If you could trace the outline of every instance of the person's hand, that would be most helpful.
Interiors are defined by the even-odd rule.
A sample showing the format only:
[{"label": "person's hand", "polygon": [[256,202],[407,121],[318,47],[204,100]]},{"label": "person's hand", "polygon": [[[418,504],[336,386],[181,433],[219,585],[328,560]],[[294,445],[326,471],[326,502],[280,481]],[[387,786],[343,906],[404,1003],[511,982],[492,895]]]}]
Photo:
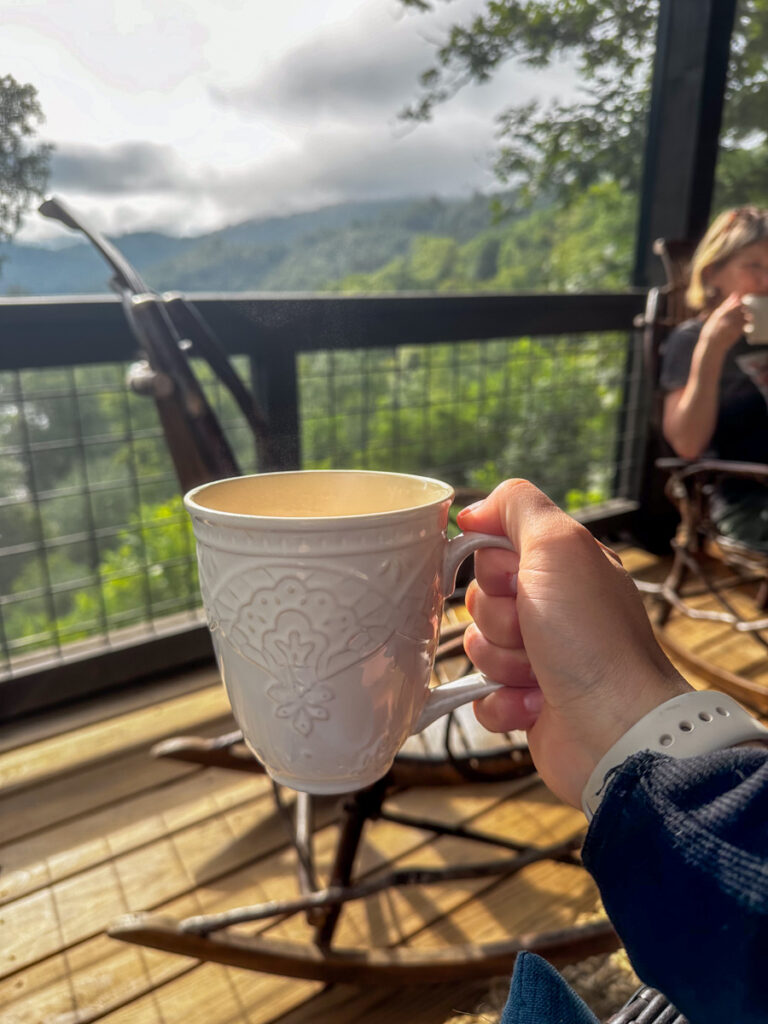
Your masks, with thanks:
[{"label": "person's hand", "polygon": [[475,703],[476,718],[491,731],[526,729],[533,761],[544,781],[561,799],[579,807],[582,789],[598,760],[636,721],[662,702],[691,689],[667,659],[656,642],[639,593],[616,556],[526,480],[508,480],[486,499],[460,512],[458,521],[461,529],[508,536],[518,553],[490,548],[475,553],[476,580],[468,588],[467,606],[474,619],[465,636],[466,652],[480,671],[506,687]]},{"label": "person's hand", "polygon": [[701,344],[712,346],[724,353],[728,351],[739,339],[744,332],[745,323],[752,316],[742,305],[743,296],[739,293],[733,292],[719,306],[714,309],[705,322],[701,332],[699,340]]}]

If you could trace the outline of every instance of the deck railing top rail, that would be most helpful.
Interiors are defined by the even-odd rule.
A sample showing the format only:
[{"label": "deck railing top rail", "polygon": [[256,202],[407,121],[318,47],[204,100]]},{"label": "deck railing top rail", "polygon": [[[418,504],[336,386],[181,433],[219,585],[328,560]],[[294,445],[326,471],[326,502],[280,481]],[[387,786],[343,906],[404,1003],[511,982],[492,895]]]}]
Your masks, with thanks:
[{"label": "deck railing top rail", "polygon": [[[573,334],[629,329],[645,301],[641,289],[617,293],[453,294],[408,294],[356,296],[240,293],[198,294],[189,296],[214,329],[228,353],[264,356],[277,346],[295,353],[328,349],[369,348],[406,344],[428,344],[498,337]],[[0,337],[24,338],[24,344],[0,345],[0,370],[72,365],[131,360],[137,349],[117,298],[106,296],[0,298]]]}]

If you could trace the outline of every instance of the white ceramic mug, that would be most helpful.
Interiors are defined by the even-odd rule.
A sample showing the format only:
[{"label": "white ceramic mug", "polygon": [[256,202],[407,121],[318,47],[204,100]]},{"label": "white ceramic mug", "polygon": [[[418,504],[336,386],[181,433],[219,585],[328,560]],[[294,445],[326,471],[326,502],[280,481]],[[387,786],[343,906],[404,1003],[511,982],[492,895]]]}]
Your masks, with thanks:
[{"label": "white ceramic mug", "polygon": [[768,344],[768,295],[758,295],[750,294],[742,297],[742,305],[748,309],[752,319],[745,326],[745,334],[748,342],[752,344]]},{"label": "white ceramic mug", "polygon": [[478,547],[512,547],[506,538],[476,533],[447,538],[446,528],[454,490],[444,482],[405,474],[320,470],[246,476],[199,486],[185,496],[185,505],[192,518],[197,544],[201,590],[220,670],[236,718],[251,749],[275,781],[318,795],[347,792],[373,783],[387,772],[405,738],[450,711],[499,687],[477,674],[429,690],[444,597],[453,592],[458,565]]}]

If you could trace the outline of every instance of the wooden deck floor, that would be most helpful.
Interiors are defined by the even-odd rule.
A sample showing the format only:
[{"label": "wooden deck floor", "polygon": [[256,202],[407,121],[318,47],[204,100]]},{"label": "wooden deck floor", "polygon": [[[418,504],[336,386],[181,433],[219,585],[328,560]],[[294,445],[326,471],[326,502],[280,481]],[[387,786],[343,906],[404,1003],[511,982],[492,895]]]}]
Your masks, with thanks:
[{"label": "wooden deck floor", "polygon": [[[198,672],[193,692],[164,697],[147,708],[114,710],[105,705],[102,716],[82,724],[62,716],[62,733],[39,740],[20,729],[16,745],[6,737],[0,762],[0,1020],[5,1024],[84,1024],[91,1021],[139,1024],[249,1024],[323,1022],[442,1022],[454,1013],[474,1010],[482,984],[446,985],[397,990],[314,983],[224,967],[124,944],[105,935],[108,923],[125,912],[149,909],[179,917],[297,894],[294,860],[264,777],[151,759],[148,748],[159,739],[181,733],[213,735],[232,727],[226,699],[212,669]],[[502,940],[520,932],[563,927],[595,911],[598,893],[585,872],[572,865],[542,861],[503,882],[476,881],[390,892],[346,909],[338,936],[339,945],[407,945],[417,947]],[[403,792],[395,802],[402,811],[427,813],[543,845],[584,831],[583,815],[559,803],[539,782]],[[370,873],[391,865],[437,865],[479,858],[463,840],[441,837],[379,821],[368,826],[359,868]],[[768,680],[768,658],[759,658],[755,642],[741,636],[735,644],[728,628],[719,641],[732,672],[746,666],[753,678]],[[316,841],[317,859],[326,869],[336,836],[336,803],[322,804]],[[270,928],[275,935],[310,938],[304,919],[294,918]],[[714,641],[680,623],[690,642],[711,651]],[[651,574],[658,570],[637,556],[639,570]]]},{"label": "wooden deck floor", "polygon": [[[693,619],[674,611],[664,628],[656,627],[657,637],[685,676],[696,685],[713,685],[748,703],[753,711],[768,713],[768,649],[747,633],[735,631],[729,624]],[[633,550],[622,554],[625,566],[637,579],[658,582],[664,579],[671,560],[657,558],[641,551]],[[763,618],[766,614],[756,609],[757,583],[727,589],[727,598],[745,619]],[[696,593],[696,581],[692,579],[686,601],[692,608],[720,612],[724,610],[708,593]],[[646,598],[646,605],[653,622],[657,606],[652,598]],[[724,575],[715,561],[712,565],[713,579]],[[729,675],[734,677],[735,691],[729,688]],[[748,702],[744,692],[745,688],[751,688],[752,695]],[[768,630],[762,633],[768,640]]]}]

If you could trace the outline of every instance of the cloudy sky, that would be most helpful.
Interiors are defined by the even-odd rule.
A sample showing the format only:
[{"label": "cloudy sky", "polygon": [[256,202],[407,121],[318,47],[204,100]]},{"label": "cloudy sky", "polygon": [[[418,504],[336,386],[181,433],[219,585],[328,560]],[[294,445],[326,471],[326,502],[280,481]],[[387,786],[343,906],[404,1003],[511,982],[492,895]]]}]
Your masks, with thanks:
[{"label": "cloudy sky", "polygon": [[[489,165],[493,148],[494,116],[507,103],[564,94],[571,80],[567,73],[533,72],[507,64],[490,84],[463,90],[427,125],[407,129],[396,115],[417,93],[417,80],[452,20],[465,21],[483,6],[482,0],[454,0],[428,16],[403,10],[396,0],[0,0],[0,71],[35,85],[47,120],[40,134],[56,146],[50,189],[71,202],[99,228],[112,232],[151,228],[191,235],[249,218],[308,209],[346,200],[417,195],[455,196],[494,187]],[[61,231],[35,215],[28,217],[20,238],[33,241]]]}]

